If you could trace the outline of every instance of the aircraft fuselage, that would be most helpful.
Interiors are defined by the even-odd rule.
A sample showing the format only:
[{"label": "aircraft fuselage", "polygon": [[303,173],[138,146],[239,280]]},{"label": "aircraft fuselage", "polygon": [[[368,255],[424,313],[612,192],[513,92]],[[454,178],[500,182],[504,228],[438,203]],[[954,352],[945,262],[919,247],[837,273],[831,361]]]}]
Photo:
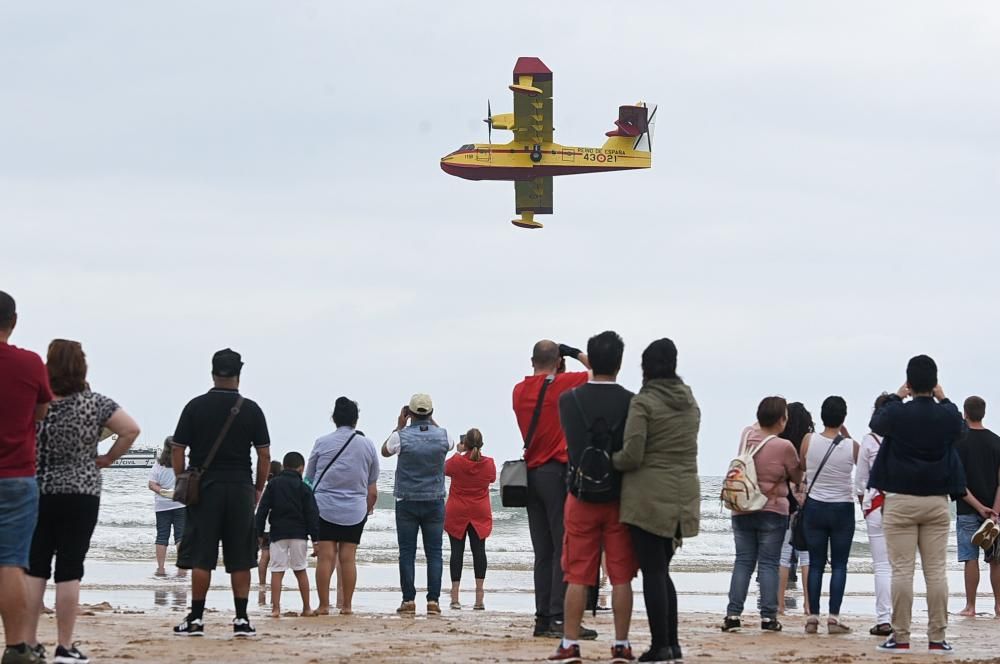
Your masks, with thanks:
[{"label": "aircraft fuselage", "polygon": [[541,177],[650,168],[652,153],[627,149],[565,146],[553,143],[535,146],[512,142],[504,145],[490,144],[467,144],[441,159],[441,168],[448,174],[470,180],[520,181]]}]

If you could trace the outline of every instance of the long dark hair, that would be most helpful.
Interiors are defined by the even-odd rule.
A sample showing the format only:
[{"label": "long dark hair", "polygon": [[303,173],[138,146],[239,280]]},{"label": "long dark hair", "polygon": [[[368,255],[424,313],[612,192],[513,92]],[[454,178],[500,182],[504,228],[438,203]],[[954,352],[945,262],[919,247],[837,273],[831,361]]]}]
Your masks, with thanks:
[{"label": "long dark hair", "polygon": [[801,402],[793,402],[788,404],[787,409],[787,422],[781,437],[790,441],[798,453],[806,434],[815,432],[815,426],[812,417],[810,413]]}]

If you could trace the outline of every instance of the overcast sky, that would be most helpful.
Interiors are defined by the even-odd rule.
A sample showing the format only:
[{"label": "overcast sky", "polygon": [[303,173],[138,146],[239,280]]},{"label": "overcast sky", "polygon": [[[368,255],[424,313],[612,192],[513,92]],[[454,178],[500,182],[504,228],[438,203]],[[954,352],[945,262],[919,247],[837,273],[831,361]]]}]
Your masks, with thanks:
[{"label": "overcast sky", "polygon": [[[806,402],[817,418],[822,397],[838,393],[848,400],[851,432],[864,432],[872,398],[901,384],[907,357],[925,351],[940,361],[942,385],[956,401],[978,392],[1000,412],[999,360],[996,352],[1000,173],[1000,8],[995,2],[708,3],[704,2],[559,3],[385,2],[0,3],[0,286],[18,299],[21,320],[12,342],[42,353],[55,336],[83,341],[95,389],[117,399],[141,423],[144,440],[156,444],[171,431],[186,400],[209,388],[211,353],[228,345],[244,354],[243,393],[262,404],[277,452],[308,449],[328,429],[333,400],[342,393],[360,401],[363,430],[380,442],[413,391],[433,394],[439,421],[455,433],[477,425],[497,461],[515,456],[520,442],[510,407],[510,388],[527,372],[532,344],[543,337],[583,347],[591,334],[615,328],[627,341],[622,383],[638,390],[640,352],[651,340],[668,335],[680,348],[679,369],[702,405],[701,471],[721,474],[760,398],[771,393]],[[486,99],[496,113],[512,110],[508,82],[520,55],[540,56],[554,72],[555,140],[567,145],[601,145],[622,103],[659,103],[651,171],[556,178],[554,213],[536,233],[513,228],[513,184],[463,181],[443,174],[437,160],[463,143],[486,141]]]}]

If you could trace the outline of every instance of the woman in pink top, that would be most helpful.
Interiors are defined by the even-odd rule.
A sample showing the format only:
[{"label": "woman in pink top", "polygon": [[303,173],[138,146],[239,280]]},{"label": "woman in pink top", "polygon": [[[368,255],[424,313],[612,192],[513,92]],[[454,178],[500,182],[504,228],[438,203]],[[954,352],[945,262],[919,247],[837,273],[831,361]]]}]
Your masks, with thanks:
[{"label": "woman in pink top", "polygon": [[475,610],[484,610],[484,584],[487,565],[485,542],[492,530],[492,515],[489,488],[496,479],[496,467],[492,458],[482,455],[483,438],[479,430],[474,428],[461,437],[456,453],[445,463],[445,474],[451,478],[451,485],[446,505],[445,530],[448,534],[451,546],[450,570],[452,583],[451,596],[451,609],[460,609],[459,593],[466,537],[468,536],[473,558],[476,588]]},{"label": "woman in pink top", "polygon": [[787,424],[787,403],[782,397],[768,397],[762,400],[757,410],[757,426],[745,429],[741,437],[740,450],[764,444],[754,457],[757,480],[760,490],[769,499],[761,511],[747,513],[733,512],[732,521],[736,552],[736,557],[731,579],[727,612],[722,628],[726,632],[741,629],[741,617],[754,568],[758,569],[761,597],[761,629],[767,631],[779,631],[783,628],[777,618],[778,607],[779,561],[789,518],[788,484],[801,482],[802,472],[794,445],[789,441],[779,437]]}]

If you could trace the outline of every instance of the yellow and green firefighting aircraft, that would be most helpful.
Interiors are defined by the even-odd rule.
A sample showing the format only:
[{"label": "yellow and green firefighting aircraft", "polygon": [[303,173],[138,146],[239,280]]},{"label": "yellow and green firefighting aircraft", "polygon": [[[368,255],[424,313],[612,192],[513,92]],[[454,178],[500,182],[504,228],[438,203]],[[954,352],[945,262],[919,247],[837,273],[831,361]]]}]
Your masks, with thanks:
[{"label": "yellow and green firefighting aircraft", "polygon": [[[615,129],[606,133],[607,141],[599,148],[564,146],[553,142],[552,72],[539,58],[521,56],[515,64],[511,89],[514,94],[514,113],[493,115],[488,105],[487,123],[490,131],[490,144],[466,144],[441,159],[441,168],[448,174],[471,180],[493,180],[514,181],[518,219],[511,221],[514,225],[532,230],[543,225],[534,219],[534,214],[552,214],[553,176],[651,168],[651,136],[656,110],[655,106],[650,110],[644,102],[620,107]],[[494,128],[513,132],[513,139],[505,145],[492,145],[491,135]]]}]

